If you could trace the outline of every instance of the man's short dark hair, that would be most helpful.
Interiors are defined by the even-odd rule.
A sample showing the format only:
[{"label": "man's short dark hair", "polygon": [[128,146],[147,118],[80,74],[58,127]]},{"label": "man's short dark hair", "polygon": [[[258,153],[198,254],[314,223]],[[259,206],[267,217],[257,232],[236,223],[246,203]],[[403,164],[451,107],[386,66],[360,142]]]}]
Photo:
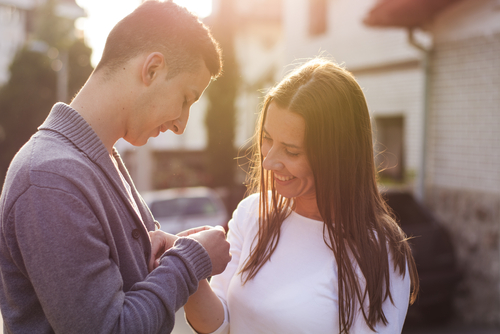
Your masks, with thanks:
[{"label": "man's short dark hair", "polygon": [[197,59],[202,58],[212,77],[217,77],[221,71],[221,52],[218,44],[212,36],[208,28],[192,13],[171,1],[148,0],[143,3],[130,14],[117,23],[108,36],[102,57],[95,71],[106,69],[111,75],[120,68],[128,61],[142,53],[149,52],[160,52],[164,55],[169,71],[168,77],[172,77],[181,72],[196,70]]}]

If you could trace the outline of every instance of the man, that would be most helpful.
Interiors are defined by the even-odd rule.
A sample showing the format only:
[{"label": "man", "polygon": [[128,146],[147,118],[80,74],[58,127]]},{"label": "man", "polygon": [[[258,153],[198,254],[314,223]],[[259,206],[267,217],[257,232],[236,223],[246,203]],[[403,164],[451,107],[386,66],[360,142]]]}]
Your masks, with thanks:
[{"label": "man", "polygon": [[200,280],[223,271],[230,258],[229,249],[222,229],[208,227],[184,233],[190,236],[180,238],[155,230],[155,222],[149,210],[136,190],[120,157],[113,146],[120,137],[135,145],[143,145],[151,137],[168,130],[182,135],[188,119],[190,106],[199,98],[211,80],[219,75],[221,69],[220,50],[208,31],[195,16],[171,2],[147,1],[116,25],[108,37],[102,59],[93,74],[69,106],[61,103],[56,104],[45,122],[12,161],[2,192],[0,204],[1,223],[0,238],[0,305],[7,333],[53,333],[169,333],[173,328],[175,313],[196,289]]}]

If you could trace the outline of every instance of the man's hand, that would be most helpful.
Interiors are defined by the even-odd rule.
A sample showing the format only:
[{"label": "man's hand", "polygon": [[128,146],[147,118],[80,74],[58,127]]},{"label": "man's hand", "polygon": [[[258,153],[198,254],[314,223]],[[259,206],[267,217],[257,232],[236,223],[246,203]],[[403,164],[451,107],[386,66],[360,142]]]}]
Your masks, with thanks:
[{"label": "man's hand", "polygon": [[160,230],[150,231],[149,234],[151,242],[152,247],[152,251],[148,266],[149,273],[150,272],[160,265],[158,260],[164,252],[171,248],[175,242],[178,238],[178,236],[170,234]]},{"label": "man's hand", "polygon": [[187,235],[182,235],[196,240],[203,246],[208,253],[212,263],[212,276],[222,273],[231,259],[231,255],[229,251],[230,245],[226,240],[224,228],[222,226],[210,227],[205,226],[200,228],[188,230],[180,233],[179,236],[183,233],[187,233]]}]

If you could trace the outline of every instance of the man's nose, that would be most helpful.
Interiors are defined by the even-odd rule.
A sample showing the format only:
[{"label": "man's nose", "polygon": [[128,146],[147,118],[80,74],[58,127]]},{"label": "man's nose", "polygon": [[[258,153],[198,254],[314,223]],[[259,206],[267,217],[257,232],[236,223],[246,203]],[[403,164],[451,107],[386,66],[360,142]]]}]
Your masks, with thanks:
[{"label": "man's nose", "polygon": [[183,112],[179,118],[171,122],[167,129],[169,129],[173,132],[178,135],[183,134],[186,128],[189,116],[189,110],[185,111],[187,112]]}]

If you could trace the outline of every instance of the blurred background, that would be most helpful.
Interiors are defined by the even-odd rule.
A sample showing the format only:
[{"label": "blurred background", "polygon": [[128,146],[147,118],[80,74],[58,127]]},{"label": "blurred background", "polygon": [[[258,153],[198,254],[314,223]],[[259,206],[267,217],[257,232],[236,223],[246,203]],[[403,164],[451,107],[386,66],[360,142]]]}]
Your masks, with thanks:
[{"label": "blurred background", "polygon": [[[396,212],[406,233],[415,236],[412,246],[421,275],[423,289],[417,305],[410,309],[409,319],[416,323],[450,323],[456,328],[500,328],[500,0],[177,0],[202,18],[224,49],[224,75],[211,85],[200,101],[192,106],[188,129],[181,137],[166,132],[138,149],[121,140],[116,144],[140,192],[145,193],[170,188],[209,187],[219,194],[229,215],[244,195],[248,157],[246,151],[251,142],[260,105],[265,92],[297,64],[319,54],[344,65],[356,78],[364,90],[371,114],[377,163],[379,167],[381,188]],[[140,4],[141,0],[0,0],[0,183],[13,156],[35,131],[57,101],[70,102],[99,61],[106,37],[114,24]]]}]

